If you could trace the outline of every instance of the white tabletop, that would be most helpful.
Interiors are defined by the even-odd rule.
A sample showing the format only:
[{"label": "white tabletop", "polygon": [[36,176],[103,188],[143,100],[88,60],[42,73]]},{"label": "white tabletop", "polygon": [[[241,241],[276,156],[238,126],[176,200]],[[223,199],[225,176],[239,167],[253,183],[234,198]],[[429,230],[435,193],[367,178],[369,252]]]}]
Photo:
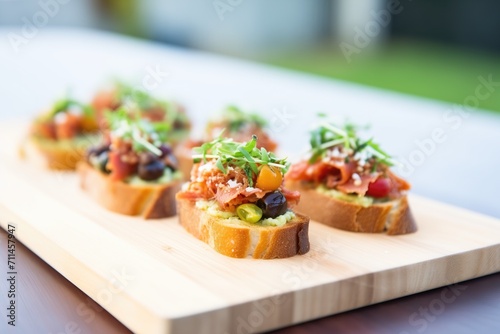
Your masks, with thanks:
[{"label": "white tabletop", "polygon": [[[144,80],[154,95],[178,100],[184,104],[195,124],[195,131],[199,131],[207,118],[226,104],[233,103],[258,111],[271,121],[273,134],[280,142],[283,151],[294,157],[307,146],[307,132],[316,119],[315,114],[321,111],[329,114],[336,120],[341,122],[347,119],[359,124],[371,124],[371,133],[386,150],[410,166],[397,170],[411,181],[415,193],[500,218],[500,179],[498,169],[500,165],[500,115],[474,110],[457,111],[462,107],[449,104],[317,77],[225,57],[167,46],[116,35],[86,30],[63,30],[43,29],[15,50],[9,40],[9,33],[22,33],[19,28],[0,28],[0,89],[2,100],[0,119],[29,117],[62,95],[70,88],[73,96],[88,101],[95,91],[114,77],[135,80],[139,87]],[[167,73],[156,85],[148,71],[156,68]],[[496,87],[492,94],[500,94],[500,87]],[[440,134],[433,139],[433,132]],[[469,93],[474,97],[475,89]]]}]

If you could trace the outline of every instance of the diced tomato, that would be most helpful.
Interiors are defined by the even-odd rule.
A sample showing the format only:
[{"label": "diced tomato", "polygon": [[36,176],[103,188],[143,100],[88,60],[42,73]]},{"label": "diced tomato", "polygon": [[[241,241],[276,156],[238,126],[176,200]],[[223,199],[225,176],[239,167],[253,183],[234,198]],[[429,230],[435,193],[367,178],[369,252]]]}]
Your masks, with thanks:
[{"label": "diced tomato", "polygon": [[115,95],[116,95],[114,91],[101,91],[96,94],[92,102],[92,106],[97,112],[101,112],[106,109],[110,109],[112,110],[116,108],[118,103],[117,103]]},{"label": "diced tomato", "polygon": [[75,137],[80,130],[81,126],[81,116],[76,115],[69,113],[64,113],[64,119],[60,122],[55,123],[56,130],[56,134],[58,139],[70,139]]},{"label": "diced tomato", "polygon": [[99,124],[101,128],[107,128],[108,125],[104,116],[104,110],[114,110],[120,106],[120,101],[118,101],[116,91],[101,91],[96,94],[91,104],[92,108],[95,110],[96,114],[97,123]]},{"label": "diced tomato", "polygon": [[389,178],[379,178],[378,179],[368,185],[368,191],[367,189],[366,195],[377,198],[381,198],[386,197],[388,196],[392,188],[392,184]]},{"label": "diced tomato", "polygon": [[137,168],[137,164],[129,164],[122,161],[120,154],[111,151],[109,154],[109,159],[107,167],[111,171],[110,178],[113,180],[122,180],[135,173]]},{"label": "diced tomato", "polygon": [[166,114],[165,110],[161,107],[160,106],[156,106],[144,111],[143,113],[143,117],[148,120],[152,122],[159,122],[164,120],[166,115]]}]

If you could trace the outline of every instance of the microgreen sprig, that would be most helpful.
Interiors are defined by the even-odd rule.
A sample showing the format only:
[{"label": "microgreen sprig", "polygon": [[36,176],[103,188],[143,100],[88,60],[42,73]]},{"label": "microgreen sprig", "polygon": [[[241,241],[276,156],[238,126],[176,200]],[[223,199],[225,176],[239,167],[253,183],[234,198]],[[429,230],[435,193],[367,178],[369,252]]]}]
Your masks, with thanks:
[{"label": "microgreen sprig", "polygon": [[152,109],[160,109],[164,111],[164,115],[163,122],[167,122],[170,123],[170,127],[174,130],[174,124],[179,124],[183,127],[189,127],[189,121],[186,115],[182,110],[182,109],[176,102],[161,100],[150,94],[146,91],[128,84],[117,79],[115,82],[115,87],[117,98],[121,104],[137,109],[139,112],[144,113]]},{"label": "microgreen sprig", "polygon": [[391,167],[397,163],[391,156],[381,149],[379,145],[373,142],[373,139],[363,140],[357,136],[357,131],[358,127],[352,124],[346,124],[343,128],[326,121],[321,123],[318,127],[311,132],[310,144],[311,148],[311,156],[309,160],[310,164],[316,162],[318,159],[323,158],[330,149],[336,146],[340,146],[346,149],[352,150],[353,153],[366,152],[370,157],[374,158],[377,163],[381,163]]},{"label": "microgreen sprig", "polygon": [[92,108],[89,106],[70,98],[64,98],[56,101],[52,106],[52,107],[47,115],[48,118],[53,118],[58,114],[64,112],[68,112],[74,109],[82,113],[87,116],[92,116],[94,112]]},{"label": "microgreen sprig", "polygon": [[246,112],[237,107],[233,105],[228,105],[222,112],[220,116],[220,121],[227,124],[228,130],[231,132],[235,132],[239,130],[246,124],[254,124],[261,128],[267,126],[267,120],[255,113],[250,112]]},{"label": "microgreen sprig", "polygon": [[144,119],[141,119],[136,111],[121,107],[113,112],[107,112],[106,117],[113,135],[124,140],[130,140],[132,143],[133,150],[138,152],[143,151],[149,151],[158,156],[161,156],[162,152],[159,148],[162,144],[166,142],[171,128],[169,122],[150,122]]},{"label": "microgreen sprig", "polygon": [[269,165],[280,169],[283,174],[287,171],[290,165],[286,158],[279,159],[272,152],[268,152],[265,148],[256,148],[257,136],[253,135],[250,141],[241,143],[235,142],[232,139],[219,137],[213,140],[193,149],[194,153],[193,158],[194,162],[206,162],[209,160],[215,160],[215,166],[226,175],[228,166],[239,167],[245,172],[250,186],[253,186],[253,177],[258,174],[260,165]]},{"label": "microgreen sprig", "polygon": [[138,89],[126,83],[120,81],[116,81],[115,83],[117,99],[123,104],[132,103],[142,110],[146,110],[159,104],[157,100],[146,92],[140,89]]}]

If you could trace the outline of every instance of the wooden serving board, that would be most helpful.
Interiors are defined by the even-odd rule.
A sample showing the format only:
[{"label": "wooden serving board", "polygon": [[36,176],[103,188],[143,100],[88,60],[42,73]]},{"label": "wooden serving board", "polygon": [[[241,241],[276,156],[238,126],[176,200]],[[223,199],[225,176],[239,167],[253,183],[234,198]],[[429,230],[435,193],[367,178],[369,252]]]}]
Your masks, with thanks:
[{"label": "wooden serving board", "polygon": [[500,271],[500,221],[489,217],[415,196],[411,197],[410,201],[420,229],[416,234],[395,237],[344,232],[311,221],[310,230],[311,251],[305,255],[277,260],[234,259],[218,254],[207,245],[188,234],[178,223],[176,218],[149,221],[108,212],[95,203],[80,190],[76,174],[46,171],[29,162],[19,159],[15,145],[23,131],[20,125],[1,124],[0,131],[0,221],[4,229],[9,223],[16,225],[16,237],[64,276],[132,330],[139,333],[243,333],[263,331],[298,323]]}]

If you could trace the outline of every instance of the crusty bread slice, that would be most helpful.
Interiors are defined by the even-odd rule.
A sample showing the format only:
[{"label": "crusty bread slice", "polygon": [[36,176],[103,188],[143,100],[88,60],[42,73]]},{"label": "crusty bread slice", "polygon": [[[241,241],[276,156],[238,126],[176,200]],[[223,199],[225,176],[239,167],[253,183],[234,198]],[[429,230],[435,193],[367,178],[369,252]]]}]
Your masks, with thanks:
[{"label": "crusty bread slice", "polygon": [[178,161],[178,166],[180,171],[181,171],[183,178],[183,180],[188,181],[190,180],[190,174],[193,166],[192,149],[184,145],[179,145],[175,148],[174,152],[174,156],[175,155]]},{"label": "crusty bread slice", "polygon": [[285,185],[288,189],[300,191],[301,195],[300,203],[296,206],[296,211],[309,216],[313,220],[323,224],[348,231],[359,232],[378,233],[385,232],[390,235],[395,235],[411,233],[417,231],[417,226],[409,208],[407,197],[404,196],[399,199],[382,203],[378,203],[365,207],[359,204],[345,201],[337,199],[317,191],[315,187],[310,186],[304,182],[298,181],[286,180]]},{"label": "crusty bread slice", "polygon": [[25,141],[20,149],[21,156],[37,164],[53,170],[75,170],[77,163],[85,158],[87,148],[91,146],[93,142],[89,140],[88,143],[80,143],[77,145],[71,145],[70,141],[61,142],[31,137]]},{"label": "crusty bread slice", "polygon": [[236,258],[252,257],[258,259],[286,258],[299,254],[306,254],[309,250],[309,243],[308,234],[309,218],[297,213],[295,218],[281,227],[252,225],[244,223],[235,223],[236,218],[226,219],[213,216],[203,210],[197,208],[194,201],[177,198],[177,208],[180,224],[192,235],[208,244],[218,252],[224,255]]},{"label": "crusty bread slice", "polygon": [[89,193],[92,198],[109,210],[126,215],[141,215],[146,219],[152,219],[169,217],[176,215],[175,195],[180,189],[181,181],[175,181],[167,184],[149,185],[130,185],[121,181],[112,181],[108,176],[92,167],[86,162],[80,162],[77,166],[77,170],[80,176],[80,184],[82,189]]}]

